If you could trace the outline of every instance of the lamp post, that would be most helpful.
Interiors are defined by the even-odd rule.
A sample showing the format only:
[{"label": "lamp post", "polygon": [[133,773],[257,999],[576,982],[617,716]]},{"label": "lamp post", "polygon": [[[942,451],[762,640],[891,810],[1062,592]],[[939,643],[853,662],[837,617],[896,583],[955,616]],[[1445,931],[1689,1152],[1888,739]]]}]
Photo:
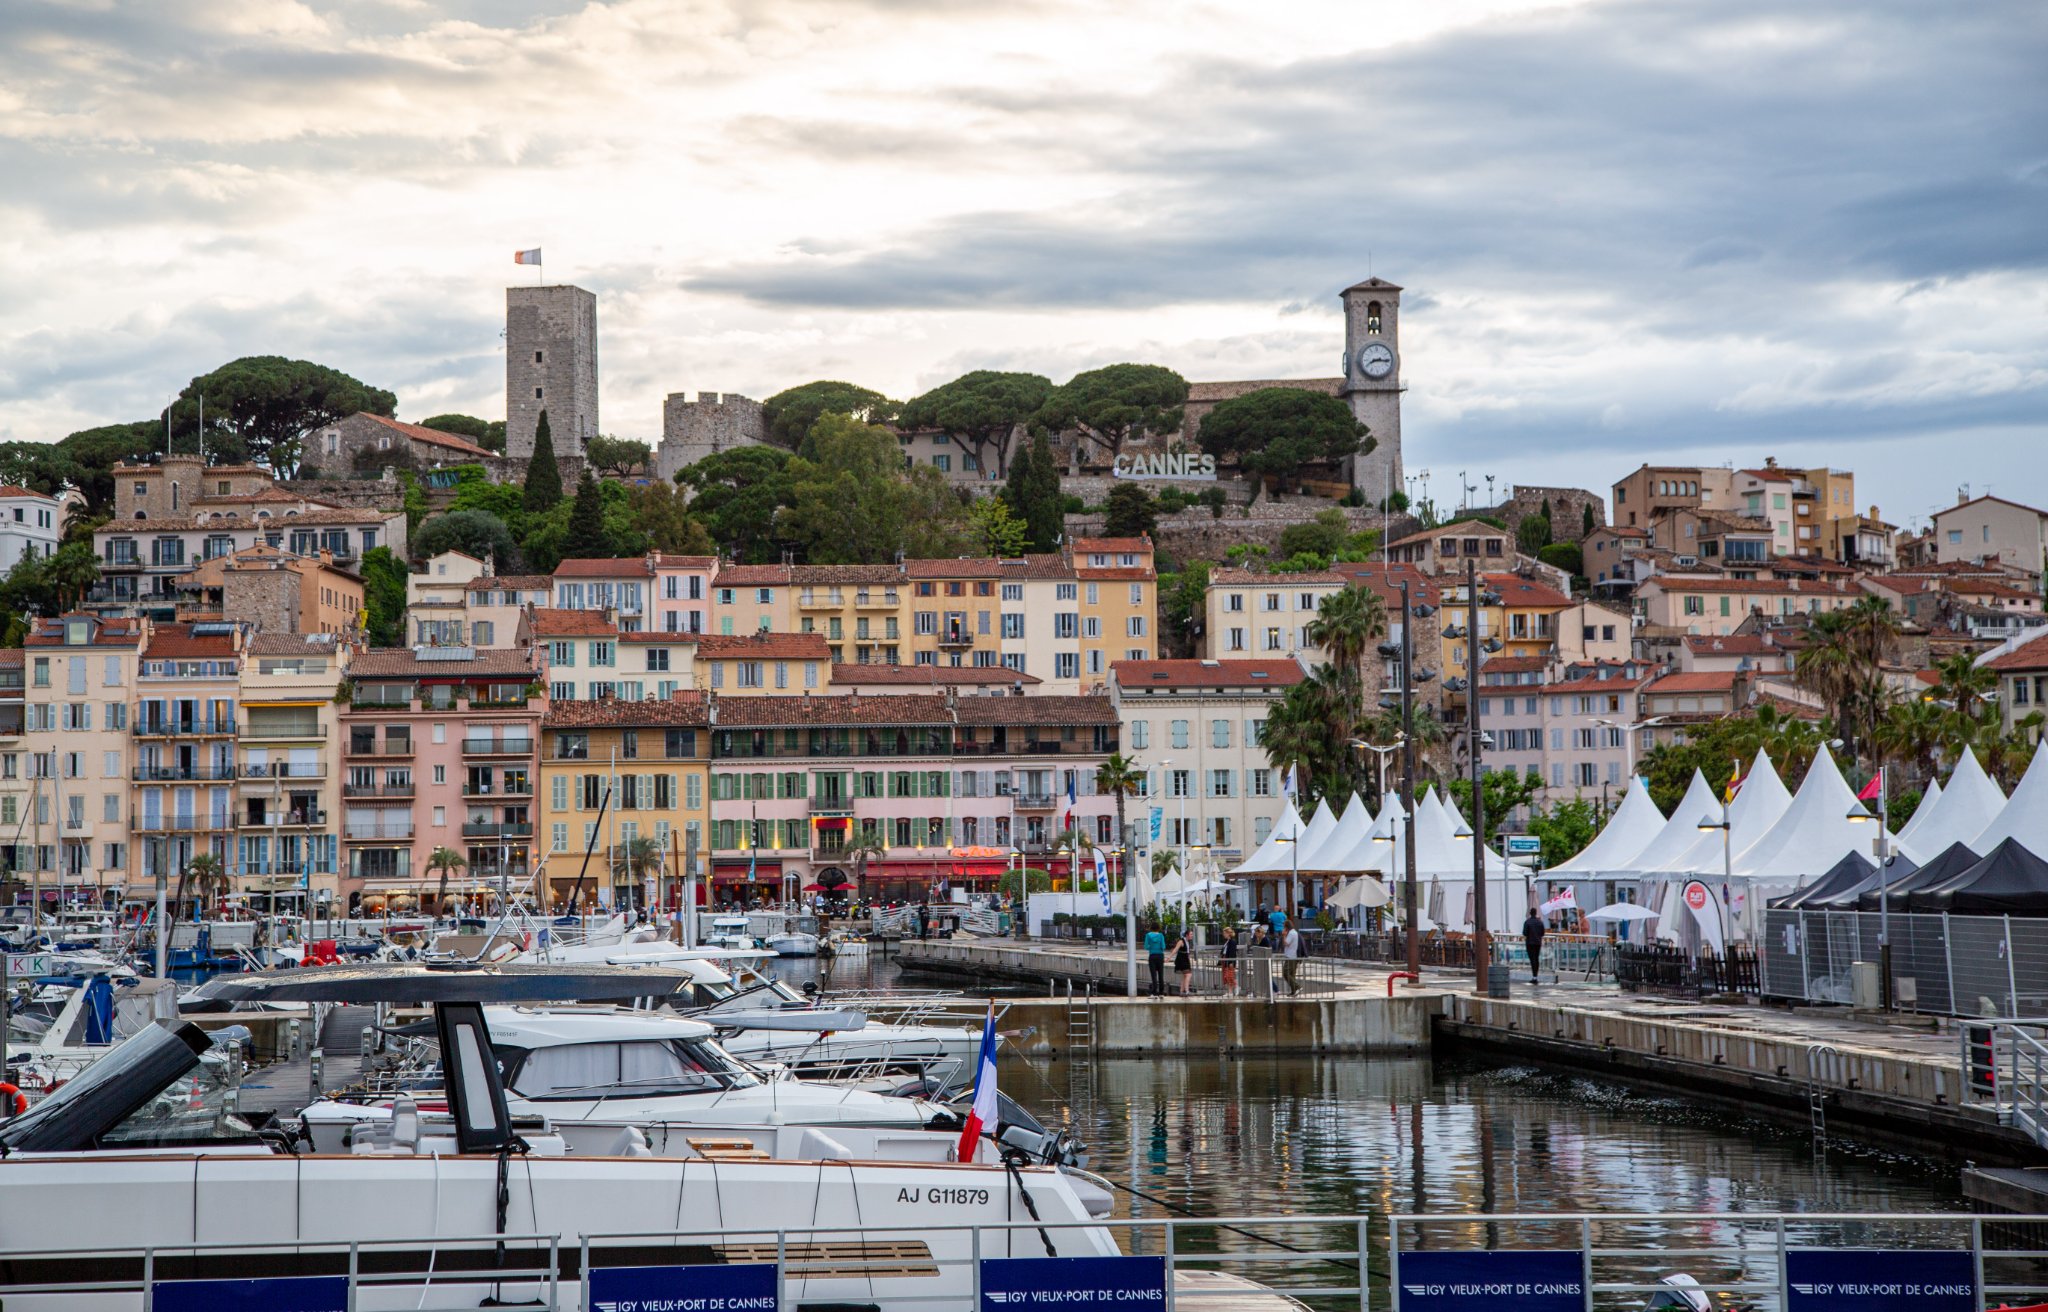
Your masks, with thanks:
[{"label": "lamp post", "polygon": [[1596,718],[1593,723],[1600,726],[1620,729],[1624,735],[1625,759],[1625,775],[1632,779],[1634,775],[1634,734],[1644,728],[1652,727],[1666,722],[1668,716],[1657,716],[1630,723],[1622,723],[1612,719]]},{"label": "lamp post", "polygon": [[1402,801],[1404,809],[1404,905],[1407,939],[1407,967],[1412,977],[1420,978],[1420,941],[1416,930],[1419,898],[1415,845],[1414,775],[1416,766],[1414,737],[1413,660],[1413,623],[1416,616],[1411,600],[1410,580],[1404,578],[1401,582],[1403,624],[1400,643],[1403,752]]},{"label": "lamp post", "polygon": [[1383,746],[1375,744],[1356,738],[1350,740],[1350,746],[1355,749],[1372,752],[1376,758],[1375,780],[1381,805],[1384,810],[1386,785],[1385,774],[1388,756],[1400,750],[1401,744],[1405,739],[1405,735],[1397,735],[1394,743]]},{"label": "lamp post", "polygon": [[[1485,810],[1482,780],[1482,753],[1484,741],[1479,698],[1482,656],[1479,622],[1480,599],[1476,561],[1467,557],[1466,577],[1468,678],[1466,689],[1468,766],[1473,816],[1471,834],[1484,834]],[[1488,904],[1485,869],[1486,848],[1476,837],[1473,842],[1474,904],[1474,935],[1475,993],[1484,995],[1488,992],[1491,964]],[[1497,637],[1486,640],[1488,649],[1497,650],[1501,645]]]},{"label": "lamp post", "polygon": [[1873,815],[1859,802],[1847,814],[1847,819],[1855,823],[1877,822],[1877,834],[1872,848],[1877,859],[1880,882],[1880,1006],[1889,1012],[1892,1002],[1891,945],[1889,935],[1889,867],[1892,857],[1887,826],[1888,808],[1887,800],[1888,782],[1884,768],[1880,765],[1878,772],[1877,814]]},{"label": "lamp post", "polygon": [[1725,807],[1718,821],[1713,815],[1701,815],[1696,828],[1702,831],[1721,831],[1724,855],[1724,891],[1728,883],[1732,881],[1732,857],[1731,840],[1732,826]]}]

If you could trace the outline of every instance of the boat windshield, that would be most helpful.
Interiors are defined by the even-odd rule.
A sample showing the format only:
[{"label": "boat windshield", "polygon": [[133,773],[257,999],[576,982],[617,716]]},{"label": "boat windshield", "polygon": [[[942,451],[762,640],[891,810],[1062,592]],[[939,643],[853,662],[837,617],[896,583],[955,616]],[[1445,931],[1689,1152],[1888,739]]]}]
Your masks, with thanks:
[{"label": "boat windshield", "polygon": [[227,1062],[212,1055],[210,1038],[196,1026],[185,1024],[174,1027],[150,1026],[120,1044],[30,1110],[0,1126],[0,1146],[12,1151],[72,1151],[106,1147],[253,1141],[257,1138],[251,1126],[227,1112]]},{"label": "boat windshield", "polygon": [[499,1048],[507,1073],[507,1087],[518,1096],[534,1100],[576,1100],[667,1096],[708,1092],[755,1084],[759,1078],[714,1043],[704,1040],[651,1039],[551,1045],[527,1050]]}]

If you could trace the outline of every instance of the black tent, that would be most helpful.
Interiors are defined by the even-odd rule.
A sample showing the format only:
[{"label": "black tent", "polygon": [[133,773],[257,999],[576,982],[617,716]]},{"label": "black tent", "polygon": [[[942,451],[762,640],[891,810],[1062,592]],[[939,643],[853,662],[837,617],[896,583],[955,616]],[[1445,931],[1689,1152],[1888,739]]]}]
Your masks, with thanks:
[{"label": "black tent", "polygon": [[[1897,874],[1897,862],[1892,866],[1893,876],[1884,882],[1889,891],[1890,909],[1895,912],[1906,911],[1909,894],[1933,887],[1966,871],[1980,860],[1979,854],[1960,841],[1952,844],[1916,870],[1902,877]],[[1835,899],[1824,908],[1815,909],[1881,911],[1879,880],[1874,876],[1848,900]]]},{"label": "black tent", "polygon": [[[1856,851],[1849,851],[1829,870],[1799,890],[1772,900],[1768,905],[1773,909],[1800,909],[1809,906],[1814,899],[1833,895],[1861,885],[1875,872],[1875,865]],[[1901,873],[1895,860],[1893,868],[1896,875]]]},{"label": "black tent", "polygon": [[1942,884],[1911,894],[1907,906],[1912,912],[2048,917],[2048,862],[2022,845],[2016,838],[2007,838],[1975,865]]}]

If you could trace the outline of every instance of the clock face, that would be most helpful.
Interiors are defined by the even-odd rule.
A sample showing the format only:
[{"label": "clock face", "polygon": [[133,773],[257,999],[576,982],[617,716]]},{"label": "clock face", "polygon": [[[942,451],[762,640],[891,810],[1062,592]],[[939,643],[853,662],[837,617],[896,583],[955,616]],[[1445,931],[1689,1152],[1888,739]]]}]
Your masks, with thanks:
[{"label": "clock face", "polygon": [[1395,359],[1392,349],[1383,342],[1373,342],[1361,348],[1357,355],[1359,371],[1368,378],[1377,379],[1386,377],[1394,369]]}]

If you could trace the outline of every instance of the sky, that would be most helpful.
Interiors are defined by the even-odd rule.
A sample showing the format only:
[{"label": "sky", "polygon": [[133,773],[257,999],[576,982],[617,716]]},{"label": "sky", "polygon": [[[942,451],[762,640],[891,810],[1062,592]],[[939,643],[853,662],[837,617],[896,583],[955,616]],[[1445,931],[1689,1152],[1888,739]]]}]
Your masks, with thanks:
[{"label": "sky", "polygon": [[6,0],[0,17],[0,439],[54,440],[80,427],[152,416],[191,378],[243,354],[313,358],[397,393],[400,417],[504,414],[503,287],[532,279],[512,250],[542,246],[545,277],[598,293],[603,430],[653,441],[668,392],[772,392],[831,376],[904,398],[973,368],[1031,369],[1054,379],[1122,359],[1167,364],[1194,380],[1333,376],[1343,341],[1337,292],[1371,273],[1402,284],[1405,459],[1445,504],[1465,481],[1607,487],[1641,462],[1854,468],[1860,500],[1909,527],[1966,488],[2048,505],[2048,8],[2035,0],[1585,0],[1243,0],[627,0],[579,5],[542,0]]}]

